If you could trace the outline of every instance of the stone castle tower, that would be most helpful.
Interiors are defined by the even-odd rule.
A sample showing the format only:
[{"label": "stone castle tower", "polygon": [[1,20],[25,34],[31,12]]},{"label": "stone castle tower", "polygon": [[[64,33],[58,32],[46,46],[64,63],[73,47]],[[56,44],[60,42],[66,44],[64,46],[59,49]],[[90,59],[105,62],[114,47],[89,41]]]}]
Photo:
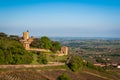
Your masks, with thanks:
[{"label": "stone castle tower", "polygon": [[28,40],[29,38],[29,32],[27,31],[28,32],[23,32],[23,38],[24,40]]},{"label": "stone castle tower", "polygon": [[29,38],[29,31],[25,31],[27,32],[23,32],[23,38],[20,40],[27,51],[30,47],[30,45],[33,40],[33,38]]}]

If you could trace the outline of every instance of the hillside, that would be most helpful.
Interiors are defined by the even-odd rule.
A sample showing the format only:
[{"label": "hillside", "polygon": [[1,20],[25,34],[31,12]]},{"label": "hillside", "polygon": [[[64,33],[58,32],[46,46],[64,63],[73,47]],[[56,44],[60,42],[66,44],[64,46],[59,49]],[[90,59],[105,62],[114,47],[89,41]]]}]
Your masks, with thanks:
[{"label": "hillside", "polygon": [[[56,80],[58,77],[64,73],[66,73],[69,77],[72,80],[119,80],[120,78],[120,69],[117,69],[116,66],[106,65],[103,67],[99,67],[95,66],[91,63],[92,61],[95,62],[105,64],[114,63],[112,62],[117,62],[118,65],[119,63],[119,52],[120,52],[119,48],[119,44],[120,44],[119,40],[73,40],[62,42],[62,45],[66,45],[69,46],[69,55],[59,56],[55,55],[57,49],[56,48],[55,44],[52,44],[54,46],[55,52],[47,52],[27,51],[23,46],[19,40],[20,37],[16,36],[10,36],[3,33],[0,33],[0,65],[0,80]],[[40,41],[39,39],[37,43],[37,41],[33,44],[44,43]],[[47,45],[50,43],[46,43],[48,41],[45,41],[46,44]],[[109,62],[107,62],[108,58],[110,59]],[[2,67],[2,65],[6,67],[7,68]],[[26,65],[28,67],[26,67],[22,65]],[[39,48],[41,45],[42,44],[39,44]],[[12,66],[14,67],[9,67],[9,65]],[[58,47],[58,43],[56,43],[56,44]],[[19,65],[23,67],[18,67]],[[44,41],[44,40],[45,39],[41,40]],[[104,59],[105,57],[105,61]],[[117,59],[118,57],[118,61]],[[66,66],[65,64],[66,62]],[[37,68],[36,66],[37,64]]]}]

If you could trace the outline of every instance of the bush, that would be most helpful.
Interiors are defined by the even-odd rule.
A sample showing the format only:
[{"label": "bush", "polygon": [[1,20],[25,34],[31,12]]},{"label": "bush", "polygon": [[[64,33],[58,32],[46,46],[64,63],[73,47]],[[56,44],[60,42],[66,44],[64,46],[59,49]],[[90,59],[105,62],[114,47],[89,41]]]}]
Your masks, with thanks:
[{"label": "bush", "polygon": [[52,41],[52,45],[51,50],[52,52],[56,52],[61,49],[60,43],[57,41]]},{"label": "bush", "polygon": [[56,80],[70,80],[69,76],[65,73],[61,74],[63,75],[58,76]]},{"label": "bush", "polygon": [[46,54],[43,53],[39,54],[38,55],[38,61],[37,59],[38,63],[43,64],[47,64],[48,62],[46,56]]},{"label": "bush", "polygon": [[52,45],[52,43],[50,39],[48,37],[44,36],[40,38],[39,42],[40,48],[47,49],[51,49]]},{"label": "bush", "polygon": [[75,55],[71,56],[71,58],[67,64],[68,67],[74,72],[76,72],[80,70],[81,68],[82,70],[83,65],[83,61],[81,57],[78,55]]}]

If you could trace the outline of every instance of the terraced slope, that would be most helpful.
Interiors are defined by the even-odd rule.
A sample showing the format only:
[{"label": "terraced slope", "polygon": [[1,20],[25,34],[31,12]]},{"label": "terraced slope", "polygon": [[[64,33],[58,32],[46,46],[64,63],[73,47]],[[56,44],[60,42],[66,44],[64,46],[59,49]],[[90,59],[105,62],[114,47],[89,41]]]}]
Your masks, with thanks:
[{"label": "terraced slope", "polygon": [[13,71],[9,72],[6,72],[1,74],[0,79],[1,80],[47,80],[49,79],[45,77],[41,74],[35,71]]},{"label": "terraced slope", "polygon": [[71,80],[120,80],[120,69],[108,70],[110,71],[105,72],[101,72],[94,70],[86,68],[83,69],[79,72],[75,73],[69,70],[63,69],[58,69],[54,67],[54,69],[49,67],[50,68],[45,67],[40,69],[38,68],[23,69],[9,70],[0,70],[0,80],[56,80],[56,78],[60,75],[64,73],[68,74],[68,76],[69,76]]}]

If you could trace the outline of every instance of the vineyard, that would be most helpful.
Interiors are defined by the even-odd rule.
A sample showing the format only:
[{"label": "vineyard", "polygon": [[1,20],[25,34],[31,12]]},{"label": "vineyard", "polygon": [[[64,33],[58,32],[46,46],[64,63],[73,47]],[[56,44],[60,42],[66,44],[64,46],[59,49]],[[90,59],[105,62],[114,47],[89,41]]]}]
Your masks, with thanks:
[{"label": "vineyard", "polygon": [[[111,71],[106,73],[97,71],[95,70],[87,69],[85,68],[81,71],[77,73],[75,73],[71,71],[63,69],[59,70],[61,69],[51,69],[53,68],[49,69],[45,68],[46,69],[37,69],[31,70],[33,69],[25,70],[6,70],[8,71],[4,70],[0,71],[0,80],[56,80],[57,77],[64,73],[68,74],[68,76],[69,76],[71,80],[118,80],[120,79],[119,74],[120,74],[120,70],[113,70],[111,73]],[[115,72],[118,71],[117,73]]]},{"label": "vineyard", "polygon": [[38,72],[34,71],[10,71],[12,72],[1,73],[0,78],[0,80],[50,80]]}]

